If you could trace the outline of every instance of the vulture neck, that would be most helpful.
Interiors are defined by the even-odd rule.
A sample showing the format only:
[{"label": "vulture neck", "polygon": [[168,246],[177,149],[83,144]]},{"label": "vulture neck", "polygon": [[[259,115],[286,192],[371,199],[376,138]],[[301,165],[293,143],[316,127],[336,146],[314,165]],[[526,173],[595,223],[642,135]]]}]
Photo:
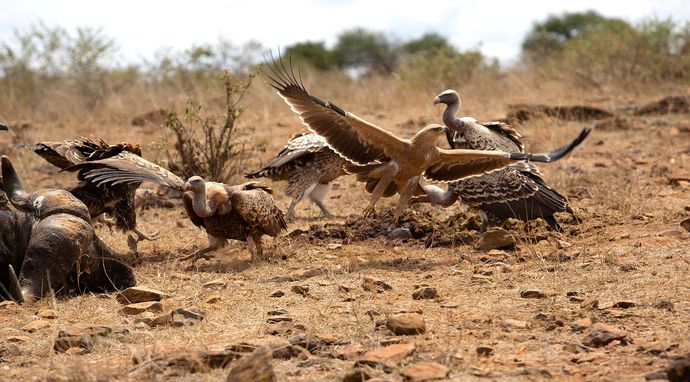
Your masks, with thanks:
[{"label": "vulture neck", "polygon": [[214,214],[216,209],[215,207],[211,207],[207,205],[206,192],[205,186],[199,190],[195,190],[193,193],[193,198],[192,205],[194,213],[201,217],[208,217]]},{"label": "vulture neck", "polygon": [[457,131],[458,131],[464,127],[464,123],[459,119],[455,117],[460,107],[460,101],[448,104],[443,114],[443,121],[446,126]]}]

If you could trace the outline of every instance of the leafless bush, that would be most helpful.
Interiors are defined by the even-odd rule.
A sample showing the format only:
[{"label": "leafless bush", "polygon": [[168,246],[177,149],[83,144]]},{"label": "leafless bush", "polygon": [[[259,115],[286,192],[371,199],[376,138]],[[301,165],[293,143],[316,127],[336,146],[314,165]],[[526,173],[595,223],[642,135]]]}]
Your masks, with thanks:
[{"label": "leafless bush", "polygon": [[243,173],[247,162],[259,147],[246,140],[247,135],[242,129],[238,128],[237,123],[244,110],[240,105],[251,84],[255,74],[251,74],[243,79],[233,75],[228,71],[224,71],[221,77],[224,87],[226,112],[224,116],[204,116],[202,112],[202,105],[190,99],[181,119],[175,111],[170,111],[164,126],[172,131],[176,139],[173,150],[166,150],[168,165],[171,170],[184,178],[199,175],[210,181],[229,182],[237,175]]}]

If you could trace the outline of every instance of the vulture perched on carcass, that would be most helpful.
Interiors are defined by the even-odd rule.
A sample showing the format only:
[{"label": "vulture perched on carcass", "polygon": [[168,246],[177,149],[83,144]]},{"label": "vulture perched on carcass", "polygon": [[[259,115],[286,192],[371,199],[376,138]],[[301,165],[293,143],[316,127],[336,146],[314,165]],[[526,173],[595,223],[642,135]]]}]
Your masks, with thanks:
[{"label": "vulture perched on carcass", "polygon": [[294,219],[294,208],[305,196],[318,206],[325,218],[332,218],[332,214],[327,209],[324,204],[324,200],[331,188],[331,182],[346,173],[343,166],[348,162],[332,150],[321,136],[311,133],[300,133],[293,136],[277,155],[273,158],[259,170],[246,175],[247,178],[253,179],[263,177],[269,178],[275,181],[289,181],[285,193],[293,198],[287,212],[288,220]]},{"label": "vulture perched on carcass", "polygon": [[[125,152],[141,157],[140,145],[125,143],[110,145],[99,139],[82,138],[74,140],[67,140],[60,142],[51,142],[15,145],[19,148],[28,148],[50,163],[64,171],[78,171],[79,184],[68,190],[87,206],[92,220],[109,222],[100,215],[104,214],[113,215],[115,227],[124,232],[131,231],[137,235],[138,241],[145,240],[157,240],[158,232],[151,234],[145,234],[137,229],[135,202],[136,191],[142,182],[136,182],[114,185],[99,185],[85,178],[83,173],[90,168],[92,162],[116,156],[121,153]],[[80,165],[77,169],[76,165]]]},{"label": "vulture perched on carcass", "polygon": [[275,237],[287,228],[283,212],[276,206],[271,194],[271,189],[255,181],[232,186],[214,182],[205,182],[200,176],[194,176],[185,181],[169,171],[144,159],[137,155],[127,151],[123,151],[114,156],[76,165],[84,179],[102,186],[117,186],[140,183],[145,180],[183,192],[183,202],[187,215],[196,226],[204,228],[208,235],[209,245],[182,259],[211,259],[207,253],[225,246],[228,238],[246,242],[252,255],[252,260],[263,257],[262,244],[262,236],[267,235]]},{"label": "vulture perched on carcass", "polygon": [[[434,185],[423,186],[428,195],[415,201],[425,201],[446,206],[453,204],[459,197],[468,205],[479,210],[482,221],[481,231],[485,230],[489,223],[499,224],[509,218],[516,218],[525,221],[540,218],[544,219],[552,230],[559,232],[563,231],[554,216],[555,212],[564,212],[573,213],[565,196],[547,185],[538,168],[533,163],[521,162],[500,170],[474,177],[466,178],[450,183],[446,192]],[[524,145],[520,140],[521,136],[510,126],[501,122],[479,122],[469,117],[457,118],[456,114],[460,107],[461,103],[458,93],[452,90],[446,90],[434,99],[434,104],[442,103],[447,105],[443,115],[443,121],[450,129],[447,139],[451,148],[476,149],[485,150],[524,151]]]},{"label": "vulture perched on carcass", "polygon": [[442,149],[435,144],[438,139],[446,134],[446,127],[435,124],[428,125],[409,139],[400,138],[392,133],[334,105],[309,94],[303,85],[296,77],[291,67],[286,67],[282,60],[268,66],[271,72],[265,72],[271,84],[307,127],[324,138],[331,149],[350,162],[344,167],[348,173],[356,174],[358,180],[366,182],[366,190],[372,193],[369,205],[364,210],[365,218],[374,212],[376,203],[380,198],[399,193],[400,197],[391,222],[393,226],[397,225],[400,214],[411,198],[426,195],[419,181],[422,176],[429,180],[443,182],[452,181],[502,168],[519,161],[526,160],[541,162],[550,162],[561,158],[582,142],[590,132],[585,128],[578,137],[568,145],[549,153],[539,154],[493,150]]}]

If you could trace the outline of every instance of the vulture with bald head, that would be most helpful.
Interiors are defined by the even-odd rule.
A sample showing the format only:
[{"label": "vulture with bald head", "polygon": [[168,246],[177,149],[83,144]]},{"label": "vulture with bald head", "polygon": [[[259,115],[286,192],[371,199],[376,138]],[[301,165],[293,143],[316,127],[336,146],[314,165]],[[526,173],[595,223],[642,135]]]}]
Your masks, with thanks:
[{"label": "vulture with bald head", "polygon": [[191,177],[186,182],[173,173],[130,152],[124,151],[115,156],[73,166],[81,170],[83,178],[102,186],[136,184],[145,181],[149,181],[184,193],[183,202],[187,215],[196,226],[205,228],[208,236],[209,245],[182,259],[195,261],[201,257],[208,260],[213,257],[207,253],[225,246],[228,239],[244,241],[248,244],[253,260],[263,256],[262,243],[262,235],[277,236],[287,228],[283,212],[275,205],[270,188],[254,181],[232,186],[221,183],[209,182],[198,176]]},{"label": "vulture with bald head", "polygon": [[551,162],[565,155],[582,142],[589,132],[586,128],[572,143],[552,152],[543,154],[529,154],[518,152],[456,149],[448,150],[438,147],[435,141],[446,134],[447,128],[441,125],[433,124],[426,126],[409,139],[400,138],[387,130],[368,122],[330,102],[324,101],[308,93],[302,83],[298,81],[292,69],[279,60],[268,66],[269,70],[265,73],[273,87],[310,130],[322,136],[334,151],[350,162],[345,168],[347,172],[357,175],[358,180],[366,182],[366,190],[372,193],[369,205],[364,210],[365,218],[374,212],[376,202],[383,196],[391,196],[396,193],[401,194],[391,222],[393,226],[397,225],[401,213],[412,197],[426,194],[419,182],[422,176],[431,181],[447,182],[502,168],[517,161],[530,160],[541,162]]},{"label": "vulture with bald head", "polygon": [[[553,214],[560,212],[574,213],[566,198],[555,189],[548,186],[538,168],[533,163],[521,162],[497,171],[452,182],[445,191],[434,185],[425,185],[424,189],[427,195],[414,202],[428,202],[445,206],[450,206],[459,198],[469,206],[479,210],[482,221],[481,232],[485,231],[489,224],[499,224],[509,218],[516,218],[525,221],[541,218],[547,222],[550,229],[559,232],[563,231]],[[501,122],[478,122],[472,117],[456,117],[462,101],[455,90],[445,90],[434,99],[434,104],[443,104],[447,105],[443,115],[443,121],[449,128],[447,139],[451,148],[514,151],[524,152],[524,144],[520,141],[521,135],[510,126]]]}]

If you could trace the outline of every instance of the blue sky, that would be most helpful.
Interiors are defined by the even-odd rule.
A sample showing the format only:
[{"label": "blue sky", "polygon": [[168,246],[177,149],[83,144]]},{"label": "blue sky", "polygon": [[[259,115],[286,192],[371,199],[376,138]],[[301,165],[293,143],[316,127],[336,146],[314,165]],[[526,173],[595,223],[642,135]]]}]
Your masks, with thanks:
[{"label": "blue sky", "polygon": [[194,44],[217,42],[221,37],[239,45],[251,39],[260,41],[265,47],[275,49],[299,41],[324,41],[331,45],[340,31],[359,26],[390,33],[401,39],[413,38],[431,30],[446,36],[460,49],[479,47],[486,54],[508,62],[517,56],[522,39],[535,21],[543,20],[548,14],[593,9],[607,16],[614,16],[633,21],[646,17],[672,18],[682,22],[690,20],[690,0],[570,0],[530,0],[512,1],[478,0],[445,1],[437,0],[410,1],[400,0],[335,0],[236,1],[202,0],[188,1],[126,0],[113,1],[81,0],[51,1],[47,0],[24,0],[18,1],[0,0],[0,39],[6,40],[12,37],[13,30],[26,28],[40,20],[51,26],[59,25],[69,30],[82,26],[101,28],[105,34],[115,39],[122,60],[137,62],[153,57],[155,53],[163,48],[182,50]]}]

